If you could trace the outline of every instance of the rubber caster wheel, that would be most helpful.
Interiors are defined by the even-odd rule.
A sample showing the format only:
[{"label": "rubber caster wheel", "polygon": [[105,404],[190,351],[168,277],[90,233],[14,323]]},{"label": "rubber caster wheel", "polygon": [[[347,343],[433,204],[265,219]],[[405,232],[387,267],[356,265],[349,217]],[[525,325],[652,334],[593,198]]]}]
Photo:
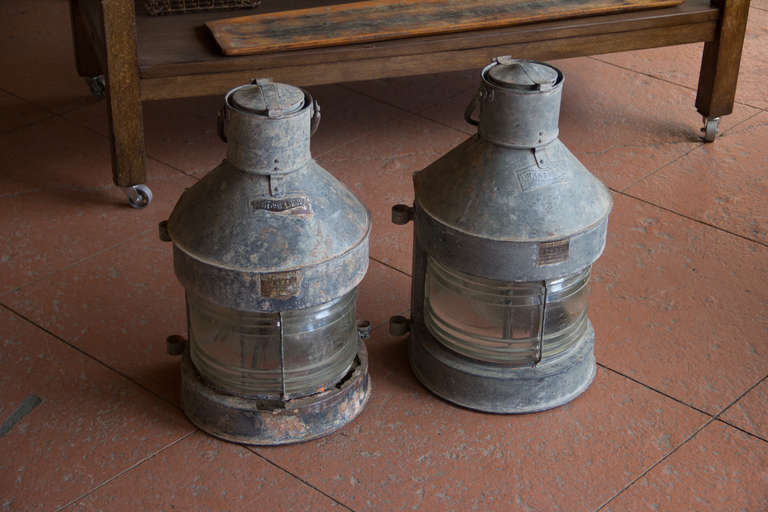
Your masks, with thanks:
[{"label": "rubber caster wheel", "polygon": [[122,188],[128,199],[128,202],[131,207],[138,209],[143,209],[151,203],[153,197],[151,189],[147,186],[142,184]]},{"label": "rubber caster wheel", "polygon": [[106,90],[106,84],[105,79],[103,75],[97,75],[97,76],[86,78],[86,82],[89,88],[92,95],[96,97],[104,97]]},{"label": "rubber caster wheel", "polygon": [[701,129],[702,134],[703,132],[702,139],[706,142],[712,142],[716,139],[720,118],[718,117],[714,117],[710,118],[703,118],[704,125]]}]

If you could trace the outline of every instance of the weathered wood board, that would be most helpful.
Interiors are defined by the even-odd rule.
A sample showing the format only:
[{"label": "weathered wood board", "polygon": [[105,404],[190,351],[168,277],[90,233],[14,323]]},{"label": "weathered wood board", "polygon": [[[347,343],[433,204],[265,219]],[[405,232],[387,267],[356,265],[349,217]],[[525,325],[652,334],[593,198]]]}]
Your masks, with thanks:
[{"label": "weathered wood board", "polygon": [[289,50],[334,46],[510,26],[528,23],[642,9],[680,5],[684,0],[370,0],[358,2],[245,16],[211,21],[206,24],[225,55],[244,55]]}]

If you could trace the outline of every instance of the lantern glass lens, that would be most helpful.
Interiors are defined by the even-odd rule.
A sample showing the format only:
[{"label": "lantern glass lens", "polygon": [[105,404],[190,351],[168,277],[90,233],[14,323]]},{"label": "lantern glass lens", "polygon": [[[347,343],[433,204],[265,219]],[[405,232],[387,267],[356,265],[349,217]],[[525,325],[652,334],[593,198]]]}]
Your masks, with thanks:
[{"label": "lantern glass lens", "polygon": [[322,391],[336,384],[351,368],[358,347],[358,336],[355,324],[356,289],[340,298],[315,307],[278,313],[243,312],[221,307],[192,294],[187,295],[189,315],[190,356],[201,375],[211,383],[230,393],[252,398],[280,398],[285,380],[285,392],[289,397],[304,396]]},{"label": "lantern glass lens", "polygon": [[538,360],[539,336],[543,336],[542,357],[550,357],[564,351],[576,342],[587,329],[587,301],[590,267],[568,277],[548,281],[520,282],[504,282],[470,275],[449,268],[429,257],[427,265],[425,284],[425,322],[432,335],[447,347],[470,358],[513,366],[531,365]]}]

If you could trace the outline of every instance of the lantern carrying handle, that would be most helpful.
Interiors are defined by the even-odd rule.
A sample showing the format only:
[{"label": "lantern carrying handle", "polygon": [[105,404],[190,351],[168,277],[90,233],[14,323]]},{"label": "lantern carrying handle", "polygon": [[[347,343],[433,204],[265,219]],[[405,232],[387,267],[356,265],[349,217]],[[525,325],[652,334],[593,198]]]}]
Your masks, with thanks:
[{"label": "lantern carrying handle", "polygon": [[313,97],[312,102],[312,107],[313,111],[310,123],[310,136],[314,135],[318,128],[321,118],[321,111],[319,103]]},{"label": "lantern carrying handle", "polygon": [[229,113],[227,107],[222,107],[217,113],[217,133],[219,137],[223,142],[227,143],[226,128],[226,123],[229,117]]},{"label": "lantern carrying handle", "polygon": [[470,124],[475,126],[479,126],[479,120],[473,118],[472,115],[477,109],[479,105],[479,101],[484,94],[484,88],[480,87],[473,97],[471,101],[465,110],[464,117],[465,121]]}]

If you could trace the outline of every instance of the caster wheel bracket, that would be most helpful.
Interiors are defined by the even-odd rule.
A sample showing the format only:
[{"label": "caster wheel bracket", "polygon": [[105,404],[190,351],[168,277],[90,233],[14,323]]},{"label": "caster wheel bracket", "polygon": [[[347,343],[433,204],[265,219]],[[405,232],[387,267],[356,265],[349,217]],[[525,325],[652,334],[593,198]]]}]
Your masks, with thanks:
[{"label": "caster wheel bracket", "polygon": [[720,117],[703,117],[703,121],[704,125],[701,129],[702,134],[703,132],[702,139],[706,142],[713,142],[717,135],[720,119]]},{"label": "caster wheel bracket", "polygon": [[104,75],[97,75],[85,79],[88,86],[92,95],[96,97],[104,97],[106,92],[106,83]]},{"label": "caster wheel bracket", "polygon": [[125,187],[120,187],[126,195],[130,206],[137,209],[143,209],[151,203],[153,197],[151,189],[147,186],[142,184]]}]

